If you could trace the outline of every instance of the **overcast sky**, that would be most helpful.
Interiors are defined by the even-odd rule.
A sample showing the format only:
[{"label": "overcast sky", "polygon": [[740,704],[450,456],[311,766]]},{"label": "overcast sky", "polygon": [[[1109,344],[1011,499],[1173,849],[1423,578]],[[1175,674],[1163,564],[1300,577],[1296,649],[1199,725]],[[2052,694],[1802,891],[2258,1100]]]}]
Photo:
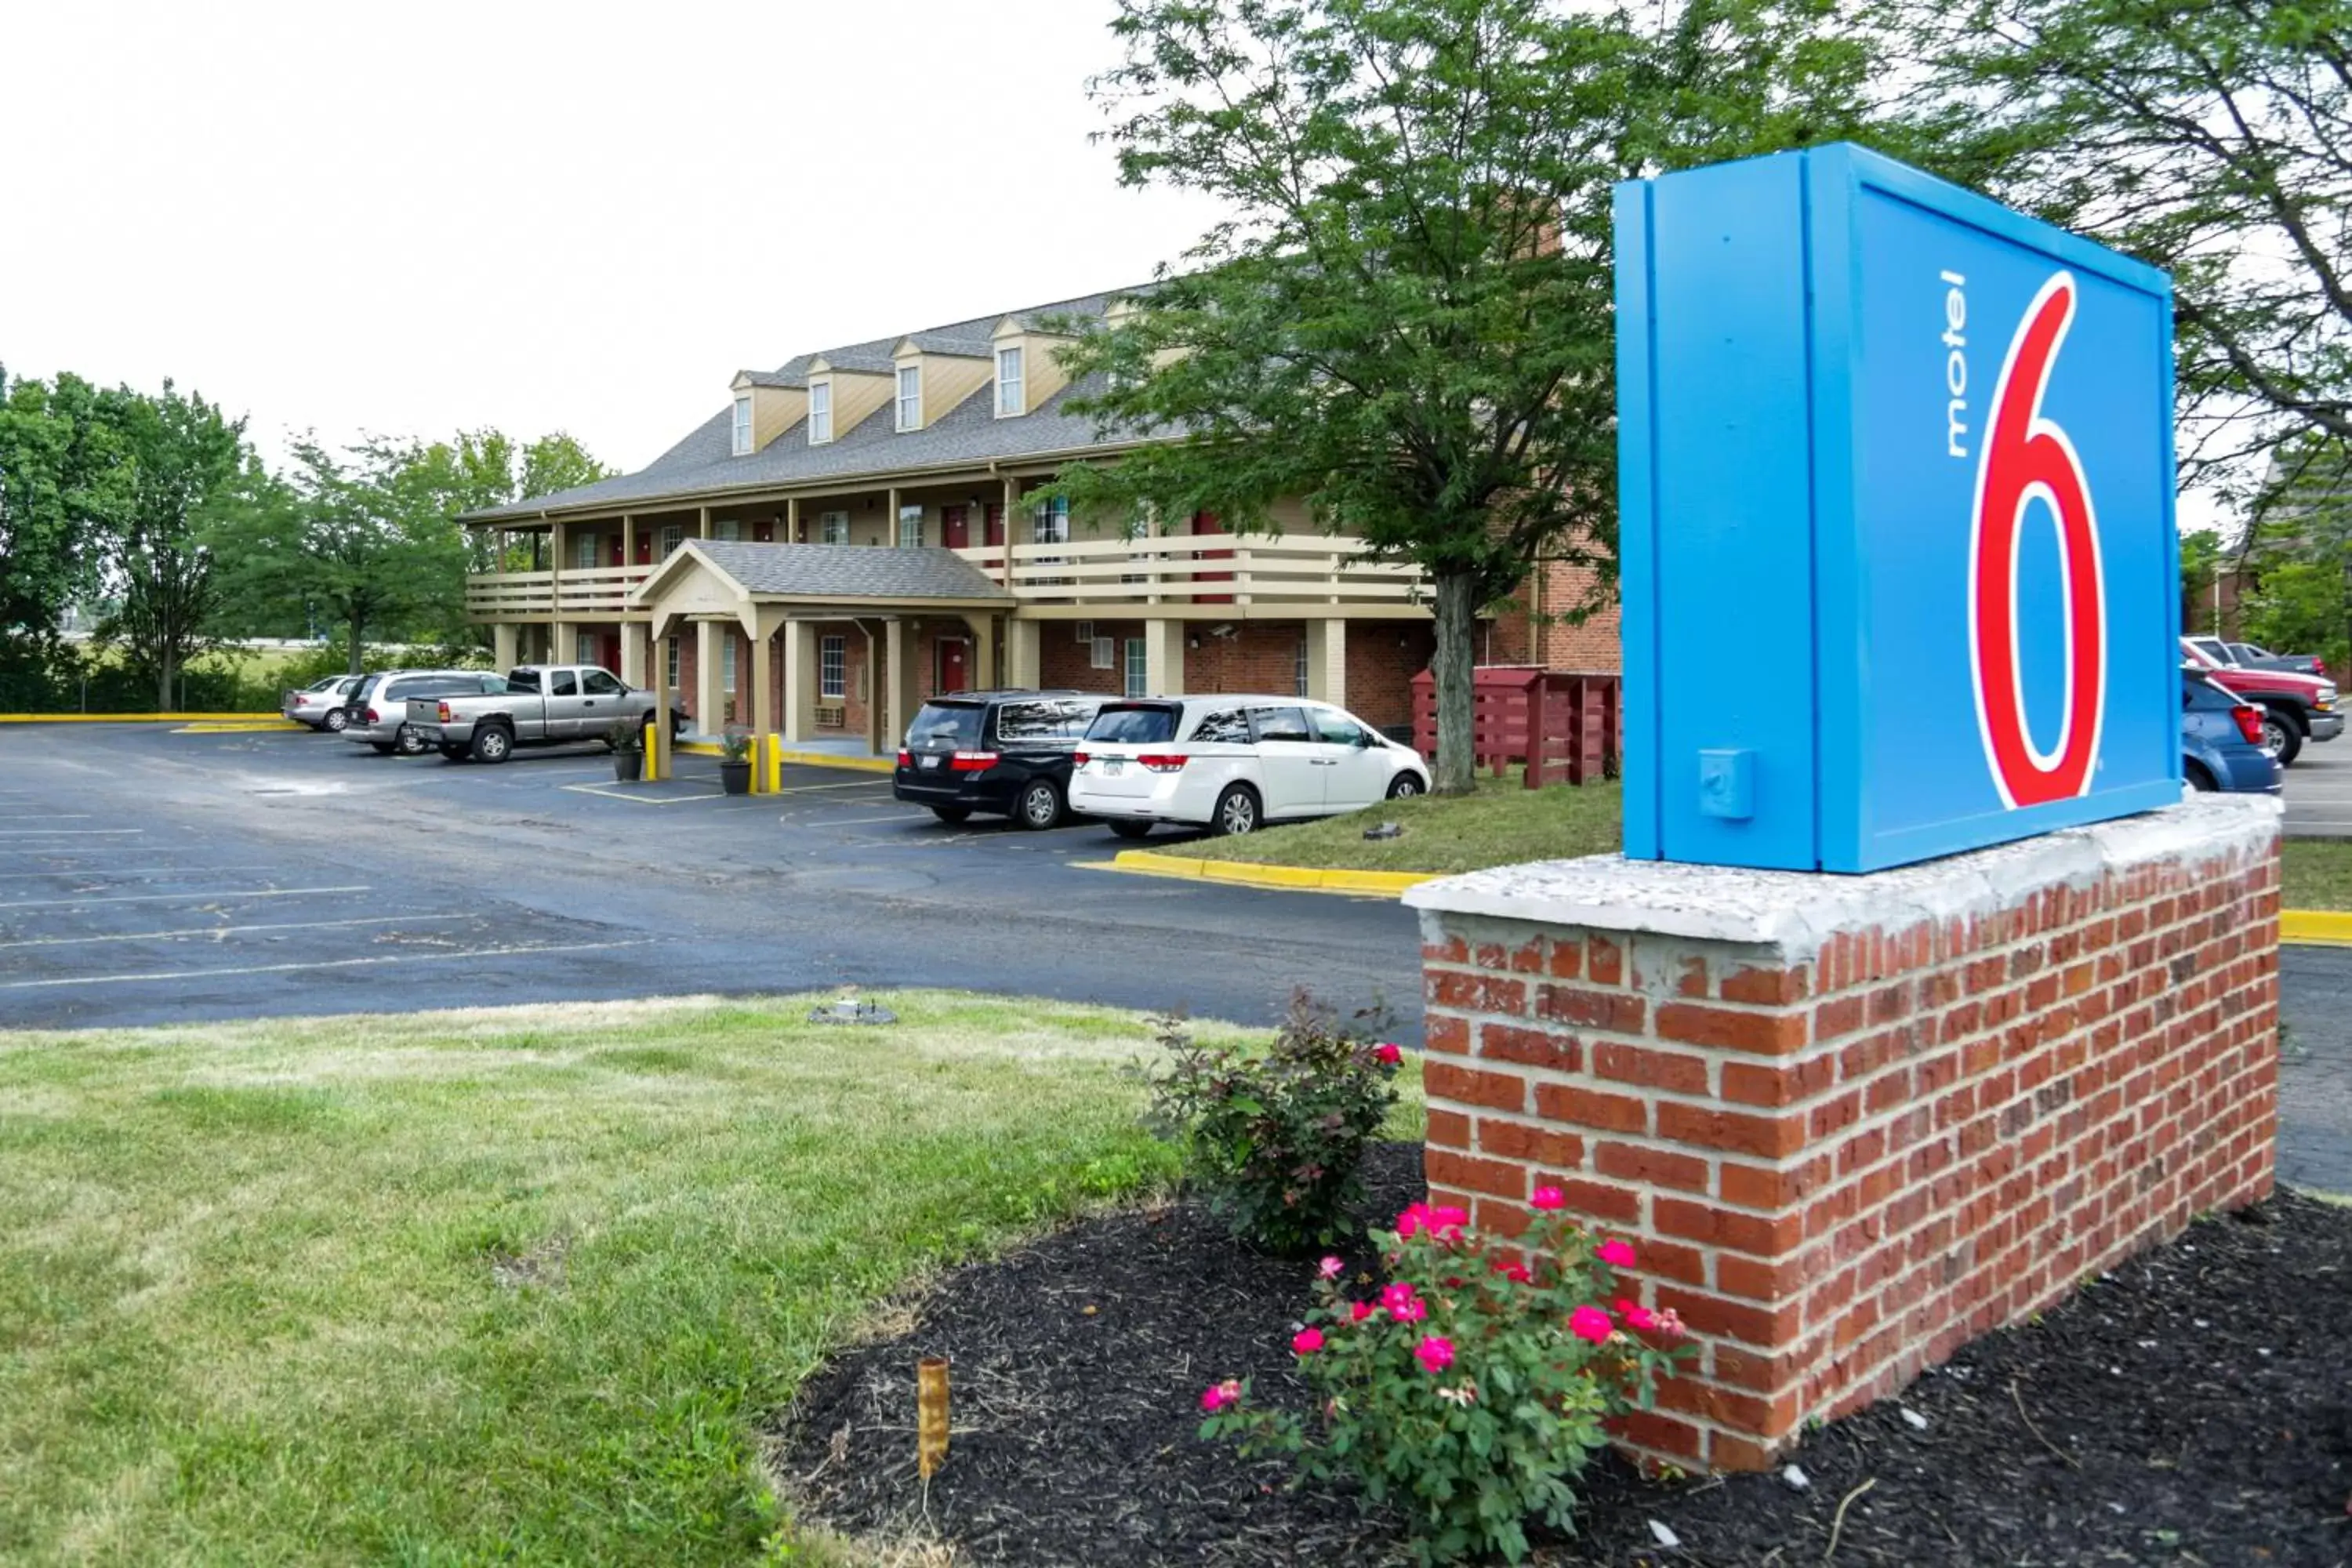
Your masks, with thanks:
[{"label": "overcast sky", "polygon": [[13,148],[0,163],[0,364],[39,378],[62,370],[152,390],[167,375],[241,414],[272,456],[293,429],[340,442],[367,432],[434,437],[489,425],[525,438],[564,428],[608,463],[636,468],[723,405],[738,368],[772,368],[793,354],[1143,280],[1213,220],[1199,201],[1119,189],[1084,81],[1116,61],[1108,0],[908,0],[642,5],[409,3],[390,6],[16,4],[0,25],[0,83]]}]

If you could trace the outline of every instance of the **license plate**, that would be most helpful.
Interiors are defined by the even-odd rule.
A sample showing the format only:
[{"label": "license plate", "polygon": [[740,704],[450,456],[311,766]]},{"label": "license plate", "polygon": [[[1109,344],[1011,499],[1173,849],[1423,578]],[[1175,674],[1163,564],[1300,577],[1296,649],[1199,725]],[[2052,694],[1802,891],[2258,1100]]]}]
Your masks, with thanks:
[{"label": "license plate", "polygon": [[1103,765],[1105,773],[1110,776],[1119,775],[1123,771],[1123,761],[1116,758],[1105,759]]},{"label": "license plate", "polygon": [[925,769],[936,769],[940,765],[941,758],[936,754],[929,754],[920,757],[920,766]]}]

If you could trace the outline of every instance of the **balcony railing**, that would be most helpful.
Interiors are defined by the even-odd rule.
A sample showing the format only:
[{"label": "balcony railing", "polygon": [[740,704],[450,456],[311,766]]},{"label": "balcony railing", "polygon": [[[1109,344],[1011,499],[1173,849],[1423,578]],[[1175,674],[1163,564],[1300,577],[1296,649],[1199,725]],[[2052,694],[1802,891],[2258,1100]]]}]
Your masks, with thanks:
[{"label": "balcony railing", "polygon": [[550,615],[559,619],[615,619],[625,612],[626,595],[645,580],[653,568],[643,564],[616,567],[567,568],[559,574],[546,570],[469,574],[466,584],[466,608],[471,620],[489,622]]}]

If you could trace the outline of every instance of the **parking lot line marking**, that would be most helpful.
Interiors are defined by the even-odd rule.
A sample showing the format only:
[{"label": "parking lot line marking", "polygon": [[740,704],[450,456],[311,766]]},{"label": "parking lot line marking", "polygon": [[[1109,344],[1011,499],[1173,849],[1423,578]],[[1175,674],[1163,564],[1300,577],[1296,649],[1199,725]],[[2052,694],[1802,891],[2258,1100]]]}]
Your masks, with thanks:
[{"label": "parking lot line marking", "polygon": [[658,798],[624,794],[616,790],[593,785],[573,784],[557,786],[564,790],[619,799],[638,805],[661,805],[703,800],[726,798],[723,792]]},{"label": "parking lot line marking", "polygon": [[85,820],[93,814],[62,814],[37,813],[18,816],[0,816],[0,822],[30,821]]},{"label": "parking lot line marking", "polygon": [[258,923],[249,925],[195,928],[163,931],[26,939],[11,942],[0,942],[0,950],[21,948],[228,935],[278,931],[329,929],[375,925],[425,923],[474,919],[473,914],[456,914],[369,917],[321,921]]},{"label": "parking lot line marking", "polygon": [[173,894],[112,895],[0,902],[0,910],[78,906],[87,904],[131,902],[180,901],[206,899],[235,900],[252,899],[364,892],[372,890],[370,884],[341,887],[244,890],[214,890]]},{"label": "parking lot line marking", "polygon": [[0,990],[169,981],[199,981],[220,977],[425,962],[445,963],[477,957],[600,951],[652,944],[656,939],[645,939],[593,943],[520,945],[442,953],[420,953],[150,973],[57,977],[36,980],[0,982]]},{"label": "parking lot line marking", "polygon": [[92,829],[51,829],[0,831],[0,837],[10,838],[37,837],[97,836],[132,836],[145,834],[145,828]]},{"label": "parking lot line marking", "polygon": [[0,880],[49,878],[96,877],[116,879],[152,875],[181,874],[205,876],[236,872],[282,870],[282,866],[268,864],[192,867],[159,867],[116,868],[79,868],[30,871],[0,872]]}]

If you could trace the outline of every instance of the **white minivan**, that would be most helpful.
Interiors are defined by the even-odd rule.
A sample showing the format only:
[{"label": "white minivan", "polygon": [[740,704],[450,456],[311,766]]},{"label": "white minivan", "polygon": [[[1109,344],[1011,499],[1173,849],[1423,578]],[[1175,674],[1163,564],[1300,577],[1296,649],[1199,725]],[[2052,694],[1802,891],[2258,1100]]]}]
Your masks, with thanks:
[{"label": "white minivan", "polygon": [[1215,835],[1248,833],[1269,822],[1329,816],[1427,791],[1430,773],[1420,754],[1333,705],[1293,697],[1227,696],[1125,700],[1104,704],[1077,747],[1067,797],[1071,811],[1106,820],[1121,837],[1140,838],[1158,823],[1205,826]]}]

